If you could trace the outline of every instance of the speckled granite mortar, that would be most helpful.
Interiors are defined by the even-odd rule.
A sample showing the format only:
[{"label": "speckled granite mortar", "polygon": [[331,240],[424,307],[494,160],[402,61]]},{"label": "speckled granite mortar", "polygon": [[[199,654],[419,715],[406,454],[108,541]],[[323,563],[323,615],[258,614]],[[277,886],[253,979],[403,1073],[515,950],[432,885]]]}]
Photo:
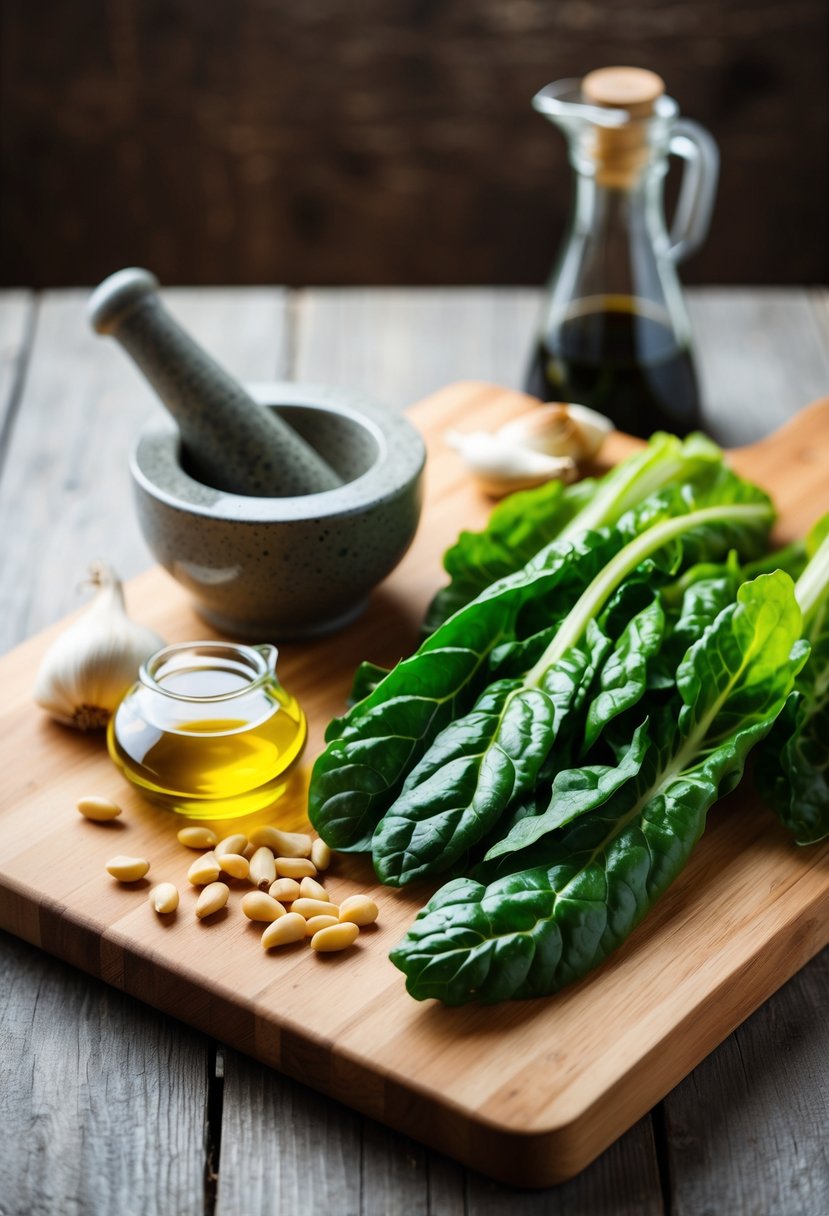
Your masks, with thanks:
[{"label": "speckled granite mortar", "polygon": [[302,496],[264,498],[224,493],[195,480],[180,463],[180,437],[172,420],[154,419],[140,435],[131,463],[140,526],[154,557],[194,596],[196,609],[222,632],[245,638],[302,638],[334,630],[360,614],[370,590],[395,567],[413,539],[419,518],[425,449],[421,436],[407,420],[366,399],[325,386],[284,382],[247,387],[257,403],[275,408],[345,480],[342,487]]}]

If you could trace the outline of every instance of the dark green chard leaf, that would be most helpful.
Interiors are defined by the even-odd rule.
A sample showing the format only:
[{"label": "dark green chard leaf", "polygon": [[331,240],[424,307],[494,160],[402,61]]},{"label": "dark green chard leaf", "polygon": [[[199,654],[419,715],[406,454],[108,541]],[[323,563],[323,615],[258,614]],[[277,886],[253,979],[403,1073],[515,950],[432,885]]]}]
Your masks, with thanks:
[{"label": "dark green chard leaf", "polygon": [[367,697],[389,673],[389,669],[380,666],[369,661],[363,661],[358,667],[354,675],[348,701],[349,708]]},{"label": "dark green chard leaf", "polygon": [[673,685],[678,664],[687,649],[717,617],[722,610],[735,600],[738,587],[746,580],[736,553],[732,552],[724,563],[700,563],[690,568],[672,586],[662,589],[660,596],[668,620],[665,641],[650,674],[651,687],[669,687]]},{"label": "dark green chard leaf", "polygon": [[629,746],[615,766],[595,765],[560,770],[555,777],[546,807],[539,808],[535,814],[525,814],[516,820],[507,834],[489,849],[476,876],[483,881],[500,874],[514,871],[533,864],[531,849],[539,841],[581,816],[602,806],[625,785],[639,774],[650,744],[647,719],[635,731]]},{"label": "dark green chard leaf", "polygon": [[616,647],[600,670],[598,681],[599,689],[589,707],[585,726],[583,753],[595,744],[606,725],[638,702],[646,691],[651,661],[658,652],[663,641],[666,623],[664,611],[658,598],[633,618],[623,632]]},{"label": "dark green chard leaf", "polygon": [[736,602],[723,611],[684,657],[677,673],[677,702],[650,721],[646,751],[638,770],[601,805],[534,846],[543,863],[485,884],[469,879],[451,881],[424,909],[390,958],[406,974],[408,991],[418,999],[435,997],[450,1005],[546,995],[582,976],[619,946],[682,869],[703,830],[709,806],[738,782],[749,750],[768,733],[804,663],[808,647],[800,641],[801,616],[789,577],[780,571],[741,586]]},{"label": "dark green chard leaf", "polygon": [[513,640],[520,607],[532,596],[542,602],[572,604],[621,544],[617,535],[611,531],[587,534],[572,542],[553,542],[545,552],[546,566],[538,556],[531,569],[513,574],[490,587],[474,602],[451,617],[409,658],[397,665],[372,691],[341,718],[333,720],[326,733],[328,745],[314,766],[309,793],[309,816],[314,827],[331,846],[345,852],[369,850],[374,827],[397,796],[408,773],[442,729],[470,708],[481,689],[482,673],[491,650],[504,640]]},{"label": "dark green chard leaf", "polygon": [[377,876],[386,883],[399,885],[448,869],[489,831],[511,800],[532,788],[542,765],[570,715],[580,691],[607,650],[608,640],[596,629],[591,632],[593,647],[574,647],[554,665],[546,670],[539,683],[527,686],[523,681],[503,680],[491,686],[479,700],[473,711],[445,728],[406,780],[401,794],[377,826],[371,847]]},{"label": "dark green chard leaf", "polygon": [[522,567],[531,557],[557,536],[567,540],[583,532],[614,524],[630,509],[666,485],[682,482],[709,482],[722,466],[722,451],[703,436],[695,434],[684,441],[663,433],[656,433],[644,449],[615,467],[599,481],[583,481],[565,488],[558,481],[510,496],[495,508],[484,531],[476,533],[462,532],[457,543],[446,552],[443,564],[452,582],[436,594],[428,610],[423,628],[426,634],[433,632],[446,619],[481,593],[490,583]]},{"label": "dark green chard leaf", "polygon": [[586,479],[567,488],[559,481],[550,482],[537,488],[512,494],[494,508],[485,529],[477,533],[462,531],[456,544],[445,552],[443,564],[452,581],[437,593],[429,606],[422,630],[427,636],[456,611],[475,598],[490,584],[520,568],[551,541],[557,538],[565,526],[594,495],[596,482]]},{"label": "dark green chard leaf", "polygon": [[[629,625],[633,617],[653,603],[655,590],[675,576],[682,559],[682,547],[676,543],[666,546],[663,551],[642,562],[610,597],[605,608],[598,617],[598,627],[614,644]],[[557,611],[551,618],[550,624],[538,631],[525,635],[537,624],[536,617],[541,614],[528,612],[526,606],[520,612],[517,621],[519,640],[506,642],[494,648],[487,664],[494,678],[520,677],[537,664],[554,639],[558,630],[572,605],[570,602],[564,611]]]},{"label": "dark green chard leaf", "polygon": [[[713,539],[718,518],[729,532],[738,524],[765,527],[770,516],[766,502],[706,508],[659,521],[624,547],[599,572],[560,625],[546,651],[518,685],[511,685],[497,703],[477,704],[472,713],[449,726],[425,754],[378,825],[371,847],[377,877],[396,886],[445,870],[488,833],[512,801],[532,789],[541,766],[556,744],[564,714],[572,712],[577,696],[590,687],[596,666],[605,658],[606,640],[594,623],[609,598],[637,566],[659,550],[701,530]],[[637,666],[629,647],[638,632],[623,635],[628,656],[605,691],[605,722],[633,704],[645,689],[647,663]],[[640,633],[650,657],[658,646],[663,619],[659,606],[640,621]]]},{"label": "dark green chard leaf", "polygon": [[814,528],[806,545],[813,556],[797,582],[796,594],[805,618],[804,634],[811,646],[811,654],[797,681],[796,689],[778,720],[756,769],[757,787],[801,845],[812,844],[829,837],[829,533],[829,515]]}]

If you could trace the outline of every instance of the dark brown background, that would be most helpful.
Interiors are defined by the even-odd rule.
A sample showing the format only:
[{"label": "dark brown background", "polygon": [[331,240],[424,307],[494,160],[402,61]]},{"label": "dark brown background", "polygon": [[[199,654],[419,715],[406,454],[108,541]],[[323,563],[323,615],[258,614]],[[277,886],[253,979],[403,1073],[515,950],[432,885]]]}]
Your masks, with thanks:
[{"label": "dark brown background", "polygon": [[2,283],[39,285],[88,283],[127,263],[148,264],[165,282],[334,284],[540,282],[547,274],[566,214],[570,187],[562,137],[529,109],[532,93],[551,80],[615,61],[649,66],[662,73],[684,113],[705,123],[720,143],[724,171],[710,240],[683,273],[688,282],[814,282],[829,279],[827,80],[829,76],[829,4],[821,0],[376,0],[3,0],[0,55]]}]

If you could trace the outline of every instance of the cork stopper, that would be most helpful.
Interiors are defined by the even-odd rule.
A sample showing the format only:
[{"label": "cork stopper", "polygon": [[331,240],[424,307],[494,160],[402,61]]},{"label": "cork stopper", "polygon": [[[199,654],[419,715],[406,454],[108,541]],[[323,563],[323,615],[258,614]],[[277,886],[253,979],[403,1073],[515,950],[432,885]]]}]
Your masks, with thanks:
[{"label": "cork stopper", "polygon": [[582,79],[582,95],[585,102],[600,107],[625,110],[630,119],[620,127],[608,128],[596,127],[593,153],[597,164],[596,179],[602,185],[618,188],[626,188],[633,182],[648,159],[647,120],[653,113],[657,101],[665,93],[665,84],[661,77],[650,70],[631,67],[609,67],[591,71]]}]

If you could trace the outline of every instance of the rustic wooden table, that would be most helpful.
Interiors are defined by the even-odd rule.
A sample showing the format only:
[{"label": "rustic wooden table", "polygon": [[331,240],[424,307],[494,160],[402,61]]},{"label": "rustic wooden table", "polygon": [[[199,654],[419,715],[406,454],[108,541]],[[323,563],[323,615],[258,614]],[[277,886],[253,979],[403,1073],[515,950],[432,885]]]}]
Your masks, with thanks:
[{"label": "rustic wooden table", "polygon": [[[829,1022],[829,950],[816,958],[588,1170],[567,1185],[529,1194],[502,1187],[316,1094],[14,939],[0,933],[0,1216],[279,1216],[292,1211],[348,1216],[479,1216],[508,1210],[515,1216],[552,1214],[824,1216],[829,1209]],[[127,578],[150,564],[132,508],[125,462],[137,430],[153,406],[150,392],[114,346],[91,336],[84,319],[85,292],[0,294],[0,652],[80,604],[78,587],[90,558],[105,555]],[[247,380],[286,378],[333,382],[364,390],[400,409],[451,380],[477,378],[518,385],[539,299],[531,290],[349,290],[216,289],[169,291],[170,307],[231,370]],[[829,295],[801,290],[707,289],[688,293],[707,405],[707,428],[730,446],[758,438],[812,399],[829,392]]]}]

